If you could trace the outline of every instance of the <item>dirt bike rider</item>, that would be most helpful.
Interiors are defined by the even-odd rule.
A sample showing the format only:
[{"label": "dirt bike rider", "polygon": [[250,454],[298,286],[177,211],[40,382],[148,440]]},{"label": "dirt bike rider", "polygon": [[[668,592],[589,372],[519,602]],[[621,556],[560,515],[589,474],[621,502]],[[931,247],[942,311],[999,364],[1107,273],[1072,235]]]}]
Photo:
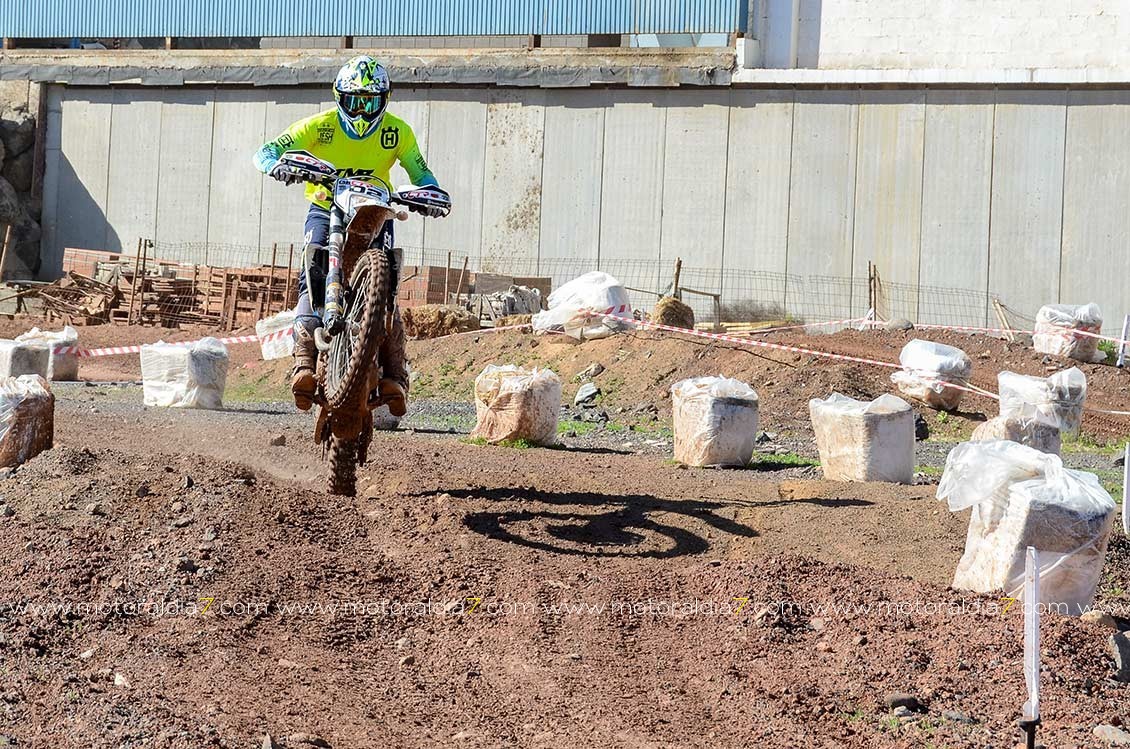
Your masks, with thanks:
[{"label": "dirt bike rider", "polygon": [[[254,158],[257,169],[289,185],[298,179],[277,168],[279,157],[286,151],[301,150],[336,166],[339,177],[378,178],[390,186],[390,169],[398,160],[415,186],[439,186],[420,151],[411,126],[387,110],[392,88],[386,69],[370,56],[357,56],[344,65],[339,72],[332,87],[337,106],[297,122],[258,150]],[[296,310],[294,365],[291,387],[296,406],[305,412],[312,406],[316,385],[317,350],[313,333],[323,323],[311,302],[311,290],[315,299],[323,299],[332,194],[323,187],[307,183],[305,196],[311,204],[305,220],[304,260],[299,278],[299,298]],[[397,309],[392,332],[384,338],[379,355],[383,368],[379,388],[382,399],[396,417],[405,415],[408,389],[404,329]],[[388,221],[372,243],[389,250],[393,247],[393,221]],[[443,215],[443,210],[429,209],[426,215],[436,217]],[[312,278],[306,279],[307,258],[311,259]]]}]

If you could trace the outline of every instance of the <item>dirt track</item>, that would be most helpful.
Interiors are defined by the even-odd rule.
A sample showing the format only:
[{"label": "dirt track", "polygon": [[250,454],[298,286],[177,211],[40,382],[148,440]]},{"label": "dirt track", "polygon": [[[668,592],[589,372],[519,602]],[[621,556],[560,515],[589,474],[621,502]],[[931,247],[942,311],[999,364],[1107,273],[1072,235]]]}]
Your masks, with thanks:
[{"label": "dirt track", "polygon": [[[591,742],[620,746],[1010,746],[1022,693],[1018,612],[1002,615],[999,600],[960,597],[944,587],[962,546],[965,521],[946,512],[927,487],[863,486],[784,480],[772,472],[682,470],[652,457],[611,452],[489,448],[424,434],[379,434],[375,452],[383,462],[362,472],[363,497],[349,501],[320,494],[320,455],[303,437],[303,417],[270,412],[185,413],[139,408],[136,390],[96,397],[78,387],[60,401],[59,446],[0,483],[15,516],[1,521],[3,601],[18,604],[101,604],[101,608],[63,615],[10,609],[0,616],[5,668],[3,733],[28,746],[257,746],[264,736],[318,735],[334,747],[467,745],[552,747]],[[1089,746],[1091,726],[1125,719],[1126,687],[1109,681],[1102,633],[1073,620],[1048,621],[1045,744]],[[927,702],[927,713],[904,723],[891,718],[883,698],[903,690]],[[129,608],[138,601],[170,608],[161,616]],[[267,444],[278,432],[288,435],[286,448]]]},{"label": "dirt track", "polygon": [[[992,598],[963,596],[946,588],[964,543],[966,517],[948,513],[929,486],[855,485],[806,480],[812,469],[713,471],[679,469],[661,456],[618,449],[619,441],[663,434],[666,386],[676,377],[723,371],[756,383],[769,427],[802,435],[805,399],[835,388],[860,396],[886,391],[882,376],[850,365],[817,366],[788,354],[778,364],[737,351],[639,337],[574,345],[519,336],[482,336],[413,345],[419,392],[458,393],[487,361],[551,362],[566,380],[595,360],[607,365],[604,405],[619,419],[644,423],[643,435],[609,431],[603,441],[568,440],[568,450],[477,447],[447,433],[379,433],[356,501],[325,496],[320,451],[308,440],[309,418],[277,405],[245,402],[224,413],[144,409],[138,388],[58,386],[57,447],[0,481],[0,490],[15,516],[0,519],[0,733],[30,747],[258,747],[267,733],[295,748],[305,733],[336,747],[523,746],[1006,747],[1014,744],[1023,688],[1019,612]],[[1128,686],[1112,681],[1105,632],[1076,620],[1046,619],[1043,743],[1050,747],[1093,746],[1095,724],[1130,722]],[[1130,547],[1120,533],[1113,542],[1100,602],[1130,605]],[[283,367],[255,362],[245,348],[235,355],[229,392],[277,388]],[[892,334],[860,340],[848,335],[806,339],[893,360],[901,343]],[[1124,373],[1088,370],[1097,403],[1117,403]],[[908,692],[924,702],[924,713],[899,721],[883,702],[893,692]],[[129,380],[129,366],[105,360],[87,375]],[[1035,373],[1048,365],[1019,355],[1009,366]],[[995,355],[978,360],[988,383],[999,363]],[[120,333],[107,327],[84,342],[105,344]],[[1103,422],[1095,431],[1113,438],[1120,426]]]}]

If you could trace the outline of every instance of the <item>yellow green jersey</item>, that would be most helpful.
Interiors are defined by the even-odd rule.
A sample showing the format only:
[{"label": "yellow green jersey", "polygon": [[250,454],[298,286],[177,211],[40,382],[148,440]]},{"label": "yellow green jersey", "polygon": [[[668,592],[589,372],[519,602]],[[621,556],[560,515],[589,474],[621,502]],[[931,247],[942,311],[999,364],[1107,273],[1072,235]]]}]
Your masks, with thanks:
[{"label": "yellow green jersey", "polygon": [[[264,173],[269,173],[284,152],[298,150],[306,151],[314,156],[335,166],[339,177],[377,177],[391,188],[390,173],[392,167],[398,160],[416,186],[439,186],[419,148],[416,138],[410,126],[403,120],[389,112],[385,113],[377,130],[363,140],[352,137],[341,128],[337,108],[333,108],[296,122],[276,138],[263,145],[256,153],[254,159],[256,167]],[[329,209],[331,197],[327,188],[307,183],[305,194],[307,201]]]}]

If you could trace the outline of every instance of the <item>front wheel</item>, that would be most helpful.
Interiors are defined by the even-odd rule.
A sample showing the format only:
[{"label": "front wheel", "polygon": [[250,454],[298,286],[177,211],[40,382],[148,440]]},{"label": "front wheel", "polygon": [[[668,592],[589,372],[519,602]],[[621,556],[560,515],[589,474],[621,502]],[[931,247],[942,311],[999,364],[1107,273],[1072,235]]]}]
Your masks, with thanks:
[{"label": "front wheel", "polygon": [[333,337],[326,359],[324,388],[327,404],[332,411],[366,408],[371,374],[376,363],[376,357],[385,334],[385,318],[390,305],[392,276],[388,255],[383,249],[375,248],[367,251],[357,260],[350,277],[349,289],[345,294],[344,330]]}]

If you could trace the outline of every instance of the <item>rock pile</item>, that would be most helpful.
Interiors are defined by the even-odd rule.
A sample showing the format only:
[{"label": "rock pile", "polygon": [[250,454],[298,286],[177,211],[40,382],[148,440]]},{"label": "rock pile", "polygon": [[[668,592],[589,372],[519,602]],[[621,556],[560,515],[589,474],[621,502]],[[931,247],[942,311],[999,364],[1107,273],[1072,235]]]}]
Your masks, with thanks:
[{"label": "rock pile", "polygon": [[29,112],[26,97],[22,100],[10,100],[0,97],[0,225],[13,225],[13,246],[11,252],[22,258],[36,258],[40,229],[37,219],[38,208],[31,194],[34,166],[36,124],[34,115]]}]

